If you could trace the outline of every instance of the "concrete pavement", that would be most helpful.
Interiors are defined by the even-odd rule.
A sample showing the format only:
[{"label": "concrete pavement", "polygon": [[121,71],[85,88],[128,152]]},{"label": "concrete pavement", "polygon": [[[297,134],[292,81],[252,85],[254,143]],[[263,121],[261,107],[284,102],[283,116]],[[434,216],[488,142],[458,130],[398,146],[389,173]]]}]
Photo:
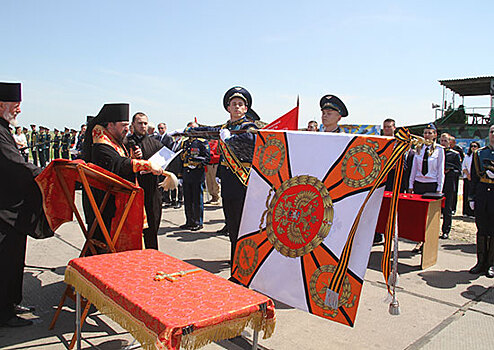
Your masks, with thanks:
[{"label": "concrete pavement", "polygon": [[[494,348],[494,279],[468,274],[468,269],[475,264],[475,246],[461,241],[441,240],[437,265],[420,271],[420,255],[411,252],[414,244],[400,240],[399,270],[400,274],[398,294],[401,310],[401,316],[391,316],[388,312],[388,303],[384,301],[387,292],[380,269],[381,246],[373,247],[363,289],[355,326],[351,328],[309,314],[277,302],[277,324],[275,332],[270,339],[260,341],[261,348],[272,349],[488,349]],[[36,306],[36,312],[26,316],[35,320],[35,325],[20,329],[0,328],[0,349],[65,349],[74,331],[74,304],[68,300],[53,331],[47,329],[65,286],[63,282],[64,268],[69,260],[78,256],[84,240],[76,221],[65,224],[58,230],[55,237],[45,240],[29,239],[26,264],[34,266],[25,269],[24,304]],[[228,238],[214,232],[224,225],[220,206],[205,206],[205,227],[202,231],[193,233],[177,229],[185,220],[182,209],[164,209],[159,237],[160,250],[166,253],[226,278],[229,274],[228,264],[230,248]],[[82,331],[84,348],[118,349],[133,342],[133,337],[117,324],[95,310],[90,315]],[[252,331],[248,330],[244,334],[245,339],[237,339],[208,345],[203,349],[248,349]],[[38,267],[55,267],[54,272]],[[76,196],[80,204],[80,192]]]}]

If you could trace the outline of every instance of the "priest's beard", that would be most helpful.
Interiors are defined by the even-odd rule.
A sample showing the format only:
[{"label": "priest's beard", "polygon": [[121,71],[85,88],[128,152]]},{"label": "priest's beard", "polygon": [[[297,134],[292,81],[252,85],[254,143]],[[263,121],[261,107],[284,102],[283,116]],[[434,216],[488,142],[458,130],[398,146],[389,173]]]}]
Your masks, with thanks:
[{"label": "priest's beard", "polygon": [[9,122],[9,124],[13,126],[13,127],[17,127],[18,126],[18,122],[16,118],[16,115],[9,112],[9,108],[7,108],[3,113],[3,118]]}]

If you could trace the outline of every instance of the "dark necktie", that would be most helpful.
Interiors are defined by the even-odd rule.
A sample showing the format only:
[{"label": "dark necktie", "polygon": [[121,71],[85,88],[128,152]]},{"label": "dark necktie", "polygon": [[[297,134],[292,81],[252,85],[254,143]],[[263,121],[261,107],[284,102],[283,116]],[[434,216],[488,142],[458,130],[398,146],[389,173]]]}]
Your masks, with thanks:
[{"label": "dark necktie", "polygon": [[429,151],[427,147],[424,151],[424,155],[422,165],[422,174],[425,176],[427,174],[428,170],[428,165]]}]

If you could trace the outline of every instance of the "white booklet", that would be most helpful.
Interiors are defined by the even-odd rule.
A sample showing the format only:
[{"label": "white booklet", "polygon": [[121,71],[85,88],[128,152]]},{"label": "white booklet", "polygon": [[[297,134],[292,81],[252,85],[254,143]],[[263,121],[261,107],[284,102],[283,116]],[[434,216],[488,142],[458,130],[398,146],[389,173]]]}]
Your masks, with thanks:
[{"label": "white booklet", "polygon": [[149,158],[149,160],[158,164],[164,169],[183,151],[181,150],[180,150],[176,152],[171,151],[170,149],[165,146],[163,146],[159,151]]}]

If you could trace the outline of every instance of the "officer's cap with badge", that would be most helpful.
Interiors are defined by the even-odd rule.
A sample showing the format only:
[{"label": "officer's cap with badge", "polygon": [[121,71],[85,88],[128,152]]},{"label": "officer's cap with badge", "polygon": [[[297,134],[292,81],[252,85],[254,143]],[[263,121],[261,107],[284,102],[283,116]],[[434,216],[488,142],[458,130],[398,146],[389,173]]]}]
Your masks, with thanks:
[{"label": "officer's cap with badge", "polygon": [[328,95],[323,96],[320,101],[320,106],[321,110],[329,109],[337,111],[342,117],[344,117],[348,116],[348,111],[344,103],[336,96],[328,94]]},{"label": "officer's cap with badge", "polygon": [[14,83],[0,82],[0,102],[21,102],[21,83]]},{"label": "officer's cap with badge", "polygon": [[434,123],[430,123],[423,129],[429,129],[433,130],[437,132],[437,129]]},{"label": "officer's cap with badge", "polygon": [[246,113],[247,118],[255,121],[260,119],[256,112],[252,108],[252,97],[250,93],[244,88],[239,86],[236,86],[229,89],[225,94],[223,99],[223,103],[225,110],[227,110],[231,100],[234,98],[239,98],[243,100],[248,108],[248,110]]}]

